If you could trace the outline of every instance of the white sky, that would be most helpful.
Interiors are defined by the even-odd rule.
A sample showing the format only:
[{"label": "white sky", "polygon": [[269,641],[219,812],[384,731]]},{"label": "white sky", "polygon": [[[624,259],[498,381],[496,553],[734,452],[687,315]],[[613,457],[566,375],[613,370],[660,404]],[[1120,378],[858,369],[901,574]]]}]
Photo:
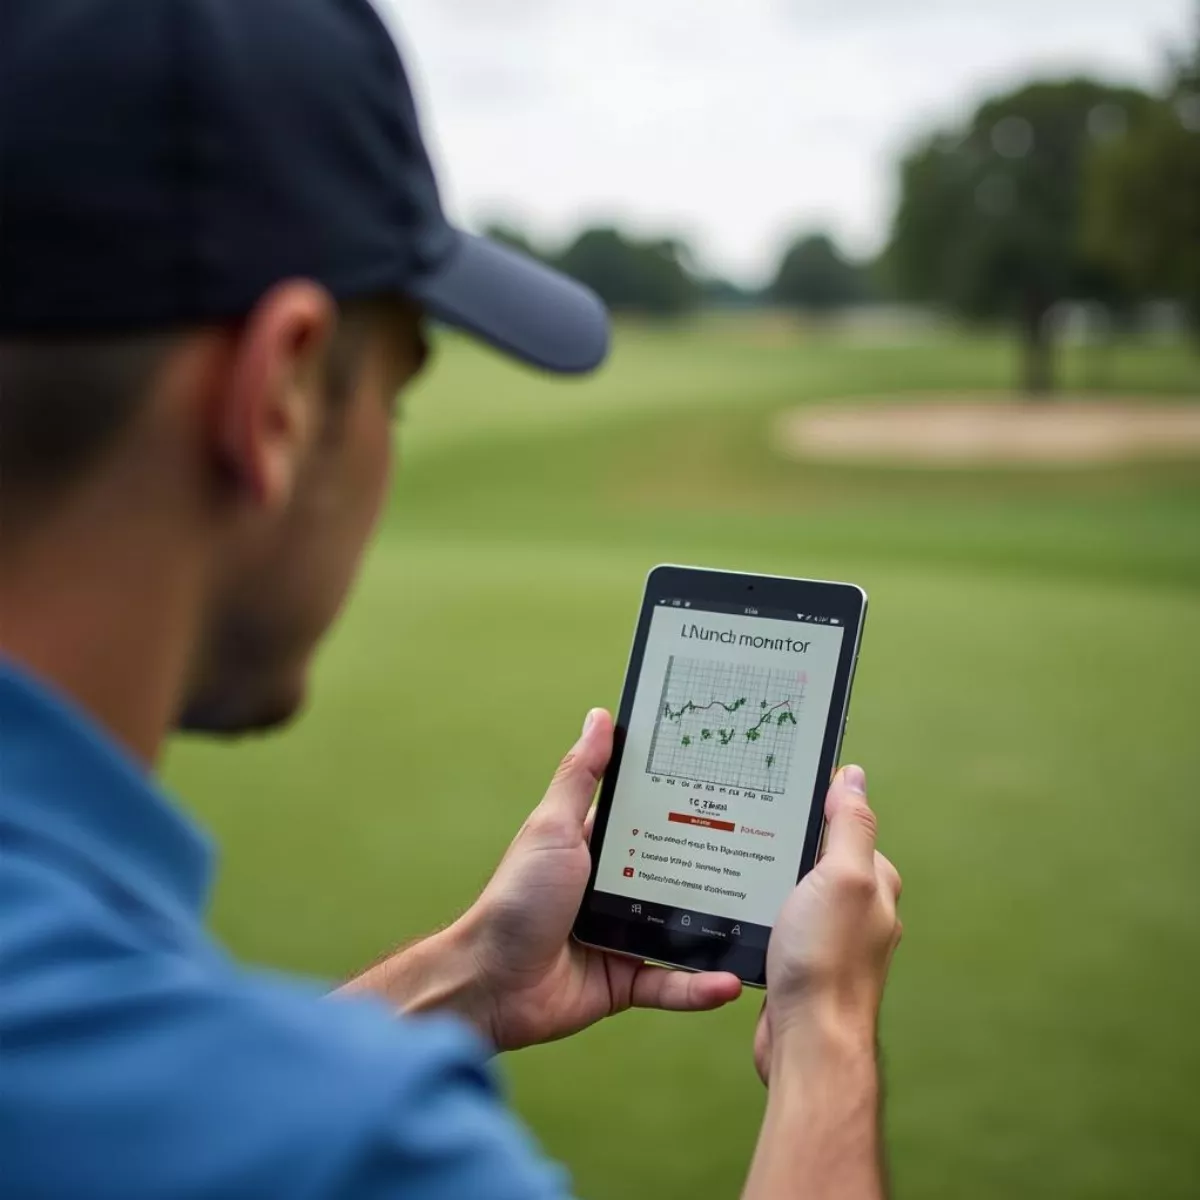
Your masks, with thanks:
[{"label": "white sky", "polygon": [[585,223],[615,219],[646,232],[682,231],[708,266],[753,283],[770,271],[781,244],[797,229],[826,226],[853,252],[872,252],[884,241],[894,199],[894,163],[914,133],[962,115],[982,94],[1037,74],[1087,71],[1118,81],[1153,83],[1161,76],[1165,48],[1182,45],[1195,23],[1193,0],[375,0],[389,21],[396,17],[449,212],[471,226],[499,217],[544,238],[563,238]]}]

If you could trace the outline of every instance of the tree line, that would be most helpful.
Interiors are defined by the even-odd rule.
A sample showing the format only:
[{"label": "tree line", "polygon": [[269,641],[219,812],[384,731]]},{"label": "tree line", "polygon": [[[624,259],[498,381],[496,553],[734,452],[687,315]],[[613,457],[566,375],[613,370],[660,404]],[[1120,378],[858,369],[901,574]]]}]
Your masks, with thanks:
[{"label": "tree line", "polygon": [[1024,387],[1031,393],[1048,391],[1054,383],[1054,308],[1065,300],[1098,302],[1117,324],[1146,300],[1174,301],[1200,336],[1200,35],[1193,50],[1171,62],[1168,83],[1158,94],[1083,78],[1038,81],[988,99],[959,125],[932,131],[915,142],[899,163],[899,198],[885,249],[872,261],[854,260],[824,230],[805,231],[783,250],[769,285],[757,291],[703,275],[684,239],[641,238],[612,226],[587,229],[557,251],[535,245],[514,229],[492,228],[491,234],[537,255],[587,283],[616,310],[671,318],[704,306],[743,307],[774,305],[818,317],[871,301],[921,303],[963,319],[1006,323],[1021,340]]},{"label": "tree line", "polygon": [[681,238],[640,238],[612,225],[585,229],[559,250],[549,249],[509,226],[494,225],[485,230],[490,237],[525,251],[590,285],[614,311],[657,317],[677,317],[702,307],[745,308],[780,305],[819,315],[885,297],[875,281],[876,265],[848,258],[825,231],[816,231],[799,236],[783,253],[772,283],[760,289],[742,287],[730,281],[701,273],[687,243]]}]

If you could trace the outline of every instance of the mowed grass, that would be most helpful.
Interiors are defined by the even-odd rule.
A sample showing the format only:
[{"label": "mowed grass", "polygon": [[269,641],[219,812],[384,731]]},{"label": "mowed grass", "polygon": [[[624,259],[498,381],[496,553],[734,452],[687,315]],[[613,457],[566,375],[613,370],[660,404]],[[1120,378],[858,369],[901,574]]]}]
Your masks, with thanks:
[{"label": "mowed grass", "polygon": [[[356,596],[317,669],[311,710],[289,734],[229,750],[182,742],[171,755],[168,780],[222,842],[223,868],[213,910],[216,931],[245,959],[334,978],[456,915],[475,895],[593,703],[616,703],[643,572],[656,561],[677,561],[857,580],[873,600],[845,754],[867,765],[885,847],[905,874],[905,934],[884,1010],[889,1154],[900,1198],[1194,1197],[1200,1184],[1200,882],[1200,466],[994,473],[855,471],[783,463],[768,445],[772,414],[812,398],[1003,387],[1014,370],[1008,345],[973,339],[887,347],[759,337],[751,325],[686,332],[621,329],[611,369],[592,383],[540,381],[454,339],[442,339],[440,370],[411,400],[393,501]],[[572,1167],[580,1196],[626,1200],[736,1196],[764,1105],[749,1059],[757,995],[709,1015],[628,1014],[569,1041],[509,1056],[498,1063],[518,1107],[549,1151]],[[1122,349],[1105,365],[1111,390],[1200,399],[1200,359],[1179,349]],[[1065,364],[1072,383],[1093,368],[1076,357]]]}]

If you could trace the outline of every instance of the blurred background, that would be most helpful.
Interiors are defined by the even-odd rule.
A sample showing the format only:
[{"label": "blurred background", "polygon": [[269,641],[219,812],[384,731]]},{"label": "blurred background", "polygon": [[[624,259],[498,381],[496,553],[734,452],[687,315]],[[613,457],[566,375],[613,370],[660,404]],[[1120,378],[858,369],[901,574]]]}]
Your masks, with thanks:
[{"label": "blurred background", "polygon": [[[899,1198],[1192,1197],[1200,1194],[1200,883],[1200,7],[1187,0],[606,0],[388,0],[417,78],[451,213],[550,259],[598,289],[617,313],[612,364],[589,382],[549,382],[447,335],[397,434],[402,469],[359,590],[319,665],[311,710],[291,732],[232,752],[187,742],[173,748],[168,780],[223,844],[214,927],[242,958],[333,979],[469,905],[593,704],[616,704],[644,572],[660,560],[854,580],[873,600],[845,756],[867,765],[886,849],[904,872],[906,932],[884,1009],[888,1147]],[[742,1182],[764,1101],[749,1058],[757,995],[715,1015],[634,1014],[499,1063],[520,1112],[589,1198],[732,1197]]]}]

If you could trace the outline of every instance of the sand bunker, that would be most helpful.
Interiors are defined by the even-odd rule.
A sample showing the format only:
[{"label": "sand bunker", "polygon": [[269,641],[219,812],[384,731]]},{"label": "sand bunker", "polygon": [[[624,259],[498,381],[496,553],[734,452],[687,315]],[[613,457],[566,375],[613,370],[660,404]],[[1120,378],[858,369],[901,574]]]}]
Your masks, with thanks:
[{"label": "sand bunker", "polygon": [[1140,460],[1200,460],[1200,403],[1166,403],[1135,398],[1087,399],[1059,396],[1045,402],[956,394],[903,400],[853,399],[805,407],[783,415],[774,430],[779,450],[793,458],[956,467],[995,464],[1044,465],[1088,465]]}]

